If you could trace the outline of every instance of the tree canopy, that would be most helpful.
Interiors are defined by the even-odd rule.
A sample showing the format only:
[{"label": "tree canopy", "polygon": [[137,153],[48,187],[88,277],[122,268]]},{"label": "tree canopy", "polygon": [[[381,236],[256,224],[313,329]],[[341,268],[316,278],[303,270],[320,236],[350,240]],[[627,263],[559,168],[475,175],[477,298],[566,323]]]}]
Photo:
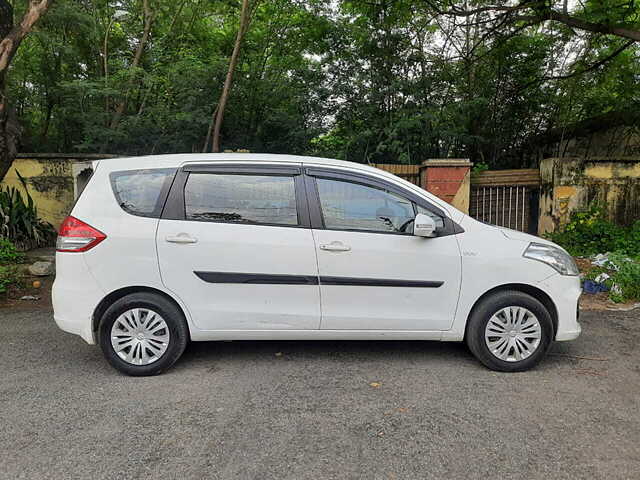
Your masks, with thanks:
[{"label": "tree canopy", "polygon": [[[238,37],[242,40],[220,131],[221,148],[280,153],[314,154],[362,162],[417,163],[429,157],[463,157],[495,167],[524,166],[515,152],[530,139],[560,127],[608,113],[640,107],[640,6],[633,0],[542,1],[368,0],[267,0],[246,2],[252,9],[245,33],[239,36],[242,0],[56,0],[21,44],[7,76],[7,95],[21,127],[21,150],[33,152],[95,152],[138,155],[143,154],[204,151]],[[17,19],[26,11],[27,1],[11,2]]]}]

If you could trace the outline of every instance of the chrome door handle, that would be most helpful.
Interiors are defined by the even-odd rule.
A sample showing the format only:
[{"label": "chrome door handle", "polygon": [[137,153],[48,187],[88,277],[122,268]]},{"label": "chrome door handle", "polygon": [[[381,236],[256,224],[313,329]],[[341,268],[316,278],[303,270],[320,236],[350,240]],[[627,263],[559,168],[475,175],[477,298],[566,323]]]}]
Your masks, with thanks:
[{"label": "chrome door handle", "polygon": [[187,234],[183,233],[176,235],[170,235],[165,237],[166,242],[172,243],[183,244],[192,244],[197,243],[197,239],[192,237]]},{"label": "chrome door handle", "polygon": [[322,244],[318,247],[322,250],[329,251],[350,251],[351,247],[340,242],[335,241],[328,244]]}]

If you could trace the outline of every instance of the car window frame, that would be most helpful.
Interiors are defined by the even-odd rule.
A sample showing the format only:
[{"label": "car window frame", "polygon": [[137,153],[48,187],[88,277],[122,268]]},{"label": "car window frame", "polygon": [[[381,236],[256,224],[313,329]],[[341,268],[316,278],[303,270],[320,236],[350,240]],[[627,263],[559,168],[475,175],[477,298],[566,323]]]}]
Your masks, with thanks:
[{"label": "car window frame", "polygon": [[[168,220],[175,220],[191,222],[218,223],[233,225],[243,225],[290,228],[310,228],[310,222],[306,190],[302,176],[302,168],[298,165],[264,165],[242,164],[187,164],[179,168],[172,185],[160,218]],[[298,222],[294,225],[260,222],[236,222],[224,220],[186,218],[185,190],[190,173],[206,174],[245,175],[291,177],[294,181],[294,190]]]},{"label": "car window frame", "polygon": [[[135,217],[160,219],[169,193],[177,172],[178,168],[160,168],[149,168],[141,169],[121,170],[113,171],[108,174],[110,186],[118,207],[127,214]],[[161,172],[167,174],[165,179],[160,189],[153,212],[147,214],[137,213],[130,210],[123,206],[122,198],[116,190],[116,182],[118,178],[130,175],[141,175],[153,172],[157,173]],[[92,174],[90,181],[93,176],[93,172]],[[85,191],[89,184],[88,182]]]},{"label": "car window frame", "polygon": [[356,229],[345,229],[327,228],[324,221],[316,178],[322,178],[358,184],[387,191],[400,196],[413,203],[415,213],[417,205],[443,218],[444,226],[436,230],[437,238],[461,233],[465,230],[450,218],[447,213],[440,208],[414,193],[395,184],[378,177],[374,177],[365,173],[348,171],[327,167],[305,166],[304,171],[305,183],[307,190],[311,228],[334,231],[345,231],[359,233],[407,236],[413,236],[413,232],[400,232]]}]

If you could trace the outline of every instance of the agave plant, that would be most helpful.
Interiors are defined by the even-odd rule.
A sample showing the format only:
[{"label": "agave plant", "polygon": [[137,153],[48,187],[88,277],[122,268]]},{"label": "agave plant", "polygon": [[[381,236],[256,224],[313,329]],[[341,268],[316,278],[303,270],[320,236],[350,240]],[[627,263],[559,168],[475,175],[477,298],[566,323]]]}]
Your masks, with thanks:
[{"label": "agave plant", "polygon": [[25,179],[16,171],[17,175],[24,190],[25,196],[15,187],[6,186],[0,189],[0,237],[9,238],[21,251],[46,245],[50,242],[55,234],[55,230],[51,224],[39,218],[33,199],[28,191]]}]

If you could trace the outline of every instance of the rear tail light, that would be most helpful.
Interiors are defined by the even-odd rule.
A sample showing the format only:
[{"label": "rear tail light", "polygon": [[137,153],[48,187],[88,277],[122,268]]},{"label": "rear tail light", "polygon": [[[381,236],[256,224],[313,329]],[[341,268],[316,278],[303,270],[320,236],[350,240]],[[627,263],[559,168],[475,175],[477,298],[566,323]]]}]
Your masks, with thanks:
[{"label": "rear tail light", "polygon": [[76,218],[72,216],[68,216],[61,225],[57,239],[56,246],[57,251],[62,252],[86,252],[107,238],[105,234]]}]

